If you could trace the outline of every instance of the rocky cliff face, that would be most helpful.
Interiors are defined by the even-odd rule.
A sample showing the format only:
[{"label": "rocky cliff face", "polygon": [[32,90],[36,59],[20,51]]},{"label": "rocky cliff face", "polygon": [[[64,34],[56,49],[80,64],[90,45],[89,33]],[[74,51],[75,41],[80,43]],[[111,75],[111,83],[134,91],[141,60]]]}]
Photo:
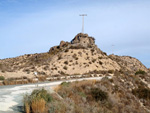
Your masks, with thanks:
[{"label": "rocky cliff face", "polygon": [[54,51],[58,51],[62,49],[67,49],[75,47],[76,48],[91,48],[95,46],[96,46],[95,43],[95,39],[92,37],[90,37],[86,34],[80,33],[76,35],[71,41],[72,42],[69,42],[61,41],[59,45],[57,46],[53,46],[55,47],[50,48],[49,53],[53,53]]},{"label": "rocky cliff face", "polygon": [[59,45],[50,48],[49,52],[45,53],[38,54],[26,55],[14,58],[8,59],[0,60],[0,74],[5,76],[7,78],[14,77],[18,77],[22,76],[31,77],[31,78],[35,77],[34,72],[38,72],[39,75],[47,76],[51,76],[68,75],[83,74],[104,71],[117,71],[124,70],[129,71],[134,73],[135,72],[140,69],[143,70],[147,72],[148,70],[141,62],[136,59],[131,57],[119,56],[111,55],[109,56],[98,48],[95,44],[95,40],[94,38],[87,35],[88,34],[79,33],[69,42],[61,41]]},{"label": "rocky cliff face", "polygon": [[71,44],[80,44],[85,47],[89,47],[95,45],[95,39],[93,37],[89,37],[88,34],[78,33],[80,34],[77,34],[73,40],[72,39]]}]

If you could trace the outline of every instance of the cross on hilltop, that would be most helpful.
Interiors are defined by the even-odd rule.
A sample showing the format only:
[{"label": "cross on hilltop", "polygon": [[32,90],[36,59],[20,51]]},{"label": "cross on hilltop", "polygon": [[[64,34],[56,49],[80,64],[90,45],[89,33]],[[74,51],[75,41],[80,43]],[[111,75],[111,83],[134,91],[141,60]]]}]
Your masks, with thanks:
[{"label": "cross on hilltop", "polygon": [[78,16],[82,16],[82,33],[84,33],[84,16],[87,16],[87,14],[82,14]]}]

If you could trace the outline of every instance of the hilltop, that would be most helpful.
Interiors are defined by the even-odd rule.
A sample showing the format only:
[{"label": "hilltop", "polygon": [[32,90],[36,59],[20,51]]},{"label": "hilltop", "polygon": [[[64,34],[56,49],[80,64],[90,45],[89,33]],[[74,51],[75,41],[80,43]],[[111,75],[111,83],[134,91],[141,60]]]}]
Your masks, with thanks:
[{"label": "hilltop", "polygon": [[95,39],[87,34],[79,33],[69,42],[61,41],[59,45],[57,46],[51,47],[49,51],[44,53],[36,54],[29,54],[21,56],[14,58],[4,59],[0,60],[0,75],[4,76],[7,79],[11,78],[11,79],[15,78],[16,79],[22,78],[27,79],[32,79],[40,77],[42,77],[45,79],[49,77],[58,77],[62,76],[79,75],[101,74],[113,73],[117,71],[121,73],[128,74],[133,74],[140,70],[147,72],[149,71],[138,59],[128,56],[107,55],[106,53],[99,49],[95,43]]}]

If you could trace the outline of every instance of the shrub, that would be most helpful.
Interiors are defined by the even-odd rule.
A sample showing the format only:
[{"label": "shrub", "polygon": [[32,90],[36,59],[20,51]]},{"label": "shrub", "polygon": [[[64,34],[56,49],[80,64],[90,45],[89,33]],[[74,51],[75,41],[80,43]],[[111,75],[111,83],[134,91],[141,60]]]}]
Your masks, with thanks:
[{"label": "shrub", "polygon": [[63,63],[67,65],[68,63],[68,61],[66,61]]},{"label": "shrub", "polygon": [[[52,96],[46,91],[48,90],[42,89],[40,90],[34,90],[31,95],[31,97],[34,97],[35,99],[39,98],[39,99],[43,98],[46,102],[51,102],[52,100]],[[34,99],[33,98],[33,100],[34,100]]]},{"label": "shrub", "polygon": [[61,76],[62,75],[64,75],[66,74],[62,71],[60,71]]},{"label": "shrub", "polygon": [[24,98],[24,106],[26,113],[32,113],[30,112],[35,113],[45,113],[46,111],[46,104],[50,102],[52,102],[53,98],[52,97],[47,91],[48,90],[42,89],[38,89],[40,90],[35,90],[30,94],[32,95],[25,95]]},{"label": "shrub", "polygon": [[132,93],[136,96],[141,99],[146,99],[150,100],[150,89],[146,88],[139,87],[141,88],[134,89],[133,88]]},{"label": "shrub", "polygon": [[99,63],[101,66],[103,64],[100,60]]},{"label": "shrub", "polygon": [[78,64],[77,60],[75,63],[76,64]]},{"label": "shrub", "polygon": [[98,59],[102,59],[102,57],[98,57]]},{"label": "shrub", "polygon": [[65,52],[68,52],[69,50],[70,49],[66,49]]},{"label": "shrub", "polygon": [[102,53],[107,56],[107,53],[105,52]]},{"label": "shrub", "polygon": [[108,73],[112,74],[113,72],[114,74],[114,70],[108,70]]},{"label": "shrub", "polygon": [[76,58],[77,56],[77,54],[75,54],[71,57]]},{"label": "shrub", "polygon": [[46,66],[43,68],[46,72],[48,70],[49,66]]},{"label": "shrub", "polygon": [[0,80],[5,80],[4,76],[0,76]]},{"label": "shrub", "polygon": [[86,49],[84,46],[80,45],[76,46],[70,46],[69,49]]},{"label": "shrub", "polygon": [[136,72],[135,75],[142,74],[143,76],[146,72],[142,70],[140,70]]},{"label": "shrub", "polygon": [[38,79],[40,81],[45,81],[46,79],[46,77],[44,76],[39,76]]},{"label": "shrub", "polygon": [[93,49],[91,49],[92,54],[95,50]]},{"label": "shrub", "polygon": [[24,104],[24,108],[26,112],[26,113],[30,113],[30,107],[28,102],[25,102]]},{"label": "shrub", "polygon": [[98,88],[94,88],[92,89],[91,90],[91,94],[93,98],[97,101],[104,101],[108,99],[108,95],[107,92],[105,92]]},{"label": "shrub", "polygon": [[62,56],[60,54],[58,57],[58,60],[62,59]]},{"label": "shrub", "polygon": [[61,86],[65,86],[66,87],[67,85],[67,88],[70,84],[70,82],[63,82],[62,81]]},{"label": "shrub", "polygon": [[75,59],[76,60],[78,60],[77,56]]},{"label": "shrub", "polygon": [[93,64],[96,60],[97,59],[92,59]]},{"label": "shrub", "polygon": [[92,62],[89,62],[89,64],[92,64]]},{"label": "shrub", "polygon": [[81,57],[82,56],[82,52],[79,51],[78,53]]},{"label": "shrub", "polygon": [[46,108],[46,104],[45,100],[41,98],[42,99],[37,100],[33,100],[31,104],[32,112],[35,113],[45,113]]},{"label": "shrub", "polygon": [[63,69],[67,70],[67,66],[64,66]]}]

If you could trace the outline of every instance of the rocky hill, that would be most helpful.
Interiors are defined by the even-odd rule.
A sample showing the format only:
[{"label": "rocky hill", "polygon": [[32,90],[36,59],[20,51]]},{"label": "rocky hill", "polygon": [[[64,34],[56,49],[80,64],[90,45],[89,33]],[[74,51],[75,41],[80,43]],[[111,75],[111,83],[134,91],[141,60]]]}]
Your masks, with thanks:
[{"label": "rocky hill", "polygon": [[148,72],[148,70],[138,59],[128,56],[123,56],[111,55],[108,57],[112,59],[112,60],[117,62],[121,68],[122,69],[127,72],[135,73],[135,72],[139,70],[144,70],[142,71]]},{"label": "rocky hill", "polygon": [[[136,59],[131,57],[123,56],[112,55],[108,56],[106,53],[99,49],[95,43],[95,39],[94,38],[87,35],[88,34],[79,33],[69,42],[61,41],[59,45],[57,46],[51,47],[49,51],[45,53],[35,54],[31,54],[20,56],[19,57],[0,60],[0,75],[4,76],[6,78],[21,78],[19,77],[35,78],[38,76],[51,76],[72,75],[80,75],[92,73],[98,73],[111,72],[119,71],[123,73],[126,72],[130,73],[134,73],[139,70],[144,70],[142,71],[148,72],[148,70],[140,61]],[[36,72],[37,74],[34,73]]]}]

